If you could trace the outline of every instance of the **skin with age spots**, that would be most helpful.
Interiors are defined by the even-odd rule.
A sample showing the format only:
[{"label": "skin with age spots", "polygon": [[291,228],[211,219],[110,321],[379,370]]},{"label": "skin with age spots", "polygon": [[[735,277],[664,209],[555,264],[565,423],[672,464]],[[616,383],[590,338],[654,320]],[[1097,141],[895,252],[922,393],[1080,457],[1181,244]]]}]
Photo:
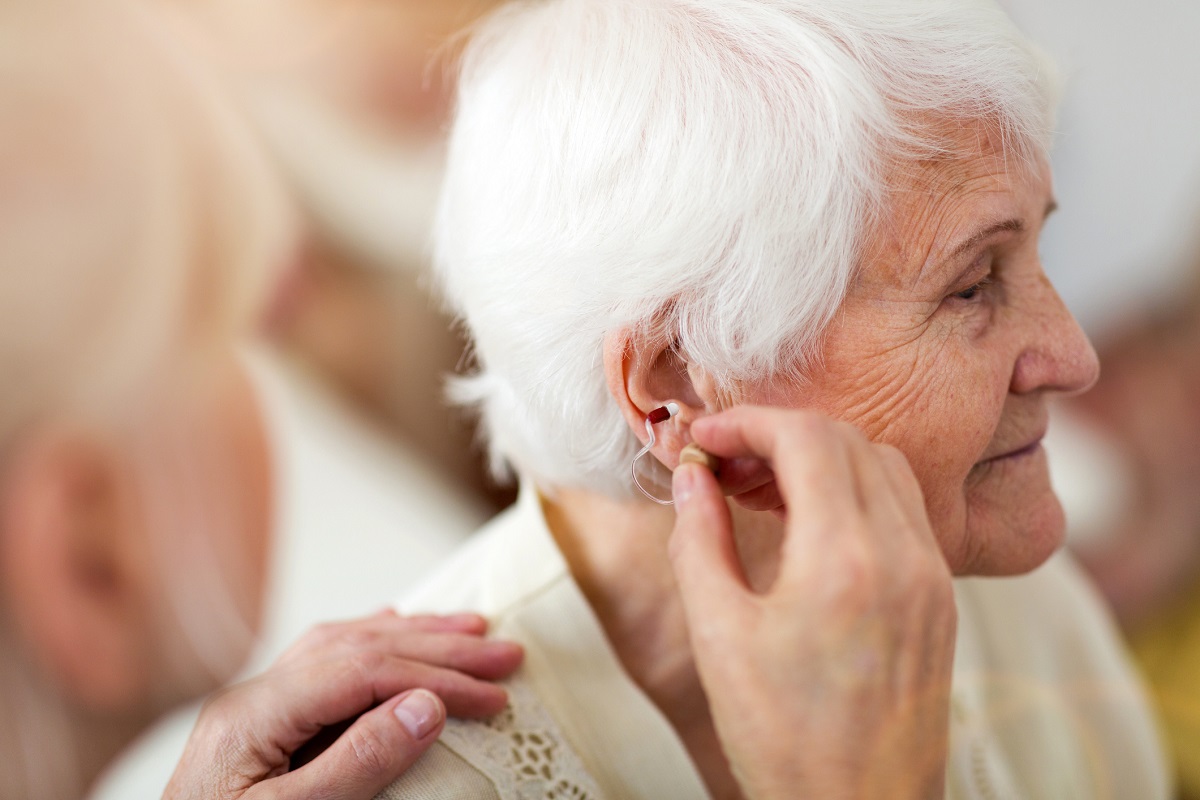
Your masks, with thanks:
[{"label": "skin with age spots", "polygon": [[821,364],[806,385],[750,388],[741,399],[748,403],[814,409],[860,428],[871,440],[895,446],[907,456],[924,492],[932,525],[954,574],[1010,575],[1029,571],[1044,561],[1061,543],[1064,526],[1061,508],[1050,486],[1045,454],[1038,443],[1047,428],[1047,398],[1054,393],[1083,391],[1097,379],[1096,354],[1046,278],[1038,251],[1038,237],[1054,204],[1048,167],[1015,163],[982,137],[982,147],[970,158],[923,164],[900,180],[890,212],[871,241],[861,271],[827,337]]}]

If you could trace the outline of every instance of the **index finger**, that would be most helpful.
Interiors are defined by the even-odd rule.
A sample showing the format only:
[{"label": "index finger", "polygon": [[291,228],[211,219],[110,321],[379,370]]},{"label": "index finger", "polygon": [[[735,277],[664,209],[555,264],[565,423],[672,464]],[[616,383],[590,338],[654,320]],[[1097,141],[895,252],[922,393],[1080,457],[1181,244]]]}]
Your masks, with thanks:
[{"label": "index finger", "polygon": [[291,753],[323,728],[354,717],[401,692],[418,687],[430,690],[442,699],[452,714],[465,717],[483,717],[499,713],[507,704],[507,694],[503,688],[453,671],[391,656],[372,654],[348,659],[337,659],[292,669],[271,672],[238,687],[237,710],[240,719],[253,721],[263,738],[272,740],[281,750]]},{"label": "index finger", "polygon": [[846,446],[830,421],[812,412],[743,406],[698,420],[691,425],[691,435],[702,448],[721,458],[758,458],[771,465],[781,497],[789,508],[805,510],[806,517],[820,524],[830,523],[856,511],[859,505],[855,474]]},{"label": "index finger", "polygon": [[310,629],[276,659],[275,666],[282,666],[305,659],[310,659],[323,652],[335,651],[338,641],[355,641],[373,633],[392,633],[402,636],[424,633],[459,633],[467,635],[481,636],[487,632],[488,621],[478,614],[465,612],[451,615],[401,615],[395,609],[387,608],[367,617],[336,621],[317,625]]},{"label": "index finger", "polygon": [[673,494],[675,501],[676,520],[669,543],[669,555],[689,619],[694,621],[710,617],[713,611],[733,606],[742,595],[750,592],[733,539],[733,524],[729,510],[713,475],[698,464],[683,464],[673,473]]}]

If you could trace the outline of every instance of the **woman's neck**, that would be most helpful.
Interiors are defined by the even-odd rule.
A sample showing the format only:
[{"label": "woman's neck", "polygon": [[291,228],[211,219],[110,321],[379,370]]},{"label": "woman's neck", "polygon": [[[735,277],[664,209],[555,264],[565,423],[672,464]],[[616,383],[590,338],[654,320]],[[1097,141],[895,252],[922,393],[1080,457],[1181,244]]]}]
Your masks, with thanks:
[{"label": "woman's neck", "polygon": [[[664,714],[681,737],[714,798],[738,797],[737,788],[722,756],[690,650],[683,608],[668,556],[667,543],[675,520],[673,510],[638,501],[620,501],[590,492],[563,490],[543,503],[547,522],[580,588],[596,614],[610,642],[628,674]],[[738,545],[749,580],[756,586],[766,586],[773,579],[781,533],[779,522],[769,515],[740,512],[734,514]]]}]

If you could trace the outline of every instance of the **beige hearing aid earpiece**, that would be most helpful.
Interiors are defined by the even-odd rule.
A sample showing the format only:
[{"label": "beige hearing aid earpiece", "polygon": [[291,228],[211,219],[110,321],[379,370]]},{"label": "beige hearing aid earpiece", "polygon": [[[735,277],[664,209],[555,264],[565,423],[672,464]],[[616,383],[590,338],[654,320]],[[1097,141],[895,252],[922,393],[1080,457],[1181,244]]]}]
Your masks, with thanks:
[{"label": "beige hearing aid earpiece", "polygon": [[704,450],[693,442],[682,448],[680,452],[679,461],[680,465],[691,463],[700,464],[711,472],[715,473],[718,469],[719,461],[716,457]]}]

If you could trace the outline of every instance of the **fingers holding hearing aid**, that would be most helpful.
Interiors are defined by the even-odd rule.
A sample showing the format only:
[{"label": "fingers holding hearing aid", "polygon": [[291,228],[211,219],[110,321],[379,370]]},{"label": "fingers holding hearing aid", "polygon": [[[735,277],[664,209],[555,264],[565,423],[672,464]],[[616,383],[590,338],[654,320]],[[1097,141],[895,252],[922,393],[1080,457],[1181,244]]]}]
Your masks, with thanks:
[{"label": "fingers holding hearing aid", "polygon": [[684,603],[695,659],[723,745],[746,795],[757,800],[802,796],[941,797],[946,754],[949,695],[956,617],[950,574],[929,525],[920,490],[904,455],[892,448],[874,444],[854,428],[804,411],[740,408],[694,422],[690,434],[701,447],[720,458],[723,479],[731,460],[756,460],[770,470],[786,524],[778,577],[766,591],[753,591],[739,561],[732,515],[717,479],[699,464],[680,464],[673,483],[677,515],[670,553]]}]

